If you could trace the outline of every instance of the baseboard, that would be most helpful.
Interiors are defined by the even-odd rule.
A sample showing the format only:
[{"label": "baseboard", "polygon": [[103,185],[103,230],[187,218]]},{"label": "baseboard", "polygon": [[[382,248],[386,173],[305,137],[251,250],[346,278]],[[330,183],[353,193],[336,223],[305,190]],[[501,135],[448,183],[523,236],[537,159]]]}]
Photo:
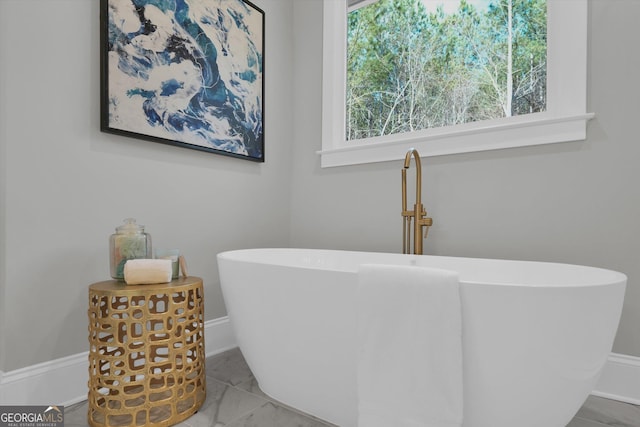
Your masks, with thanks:
[{"label": "baseboard", "polygon": [[88,376],[88,352],[77,354],[4,373],[0,378],[0,402],[4,405],[68,405],[86,399]]},{"label": "baseboard", "polygon": [[[70,405],[86,399],[87,389],[88,353],[85,352],[59,359],[7,372],[0,371],[0,405]],[[601,377],[592,395],[598,396],[633,404],[640,405],[640,357],[612,353],[606,364]],[[223,317],[205,322],[205,349],[207,358],[237,346],[237,345],[228,317]]]},{"label": "baseboard", "polygon": [[[85,400],[87,396],[88,370],[88,352],[81,353],[8,372],[0,372],[0,405],[70,405]],[[237,346],[235,339],[228,317],[227,316],[205,322],[205,351],[207,357],[217,354]]]},{"label": "baseboard", "polygon": [[620,354],[612,353],[609,357],[602,374],[592,395],[634,404],[640,406],[640,357],[631,356]]}]

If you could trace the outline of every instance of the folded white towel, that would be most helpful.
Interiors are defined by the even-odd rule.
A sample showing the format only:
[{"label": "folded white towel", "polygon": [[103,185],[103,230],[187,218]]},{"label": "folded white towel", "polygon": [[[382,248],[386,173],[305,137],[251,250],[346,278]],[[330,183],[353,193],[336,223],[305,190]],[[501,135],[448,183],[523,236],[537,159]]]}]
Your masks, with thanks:
[{"label": "folded white towel", "polygon": [[358,346],[357,365],[359,427],[458,427],[462,425],[463,414],[461,317],[458,274],[451,271],[413,266],[361,265],[359,271],[358,302]]},{"label": "folded white towel", "polygon": [[127,261],[124,266],[124,277],[125,281],[128,285],[141,284],[169,283],[172,279],[172,259],[133,259]]}]

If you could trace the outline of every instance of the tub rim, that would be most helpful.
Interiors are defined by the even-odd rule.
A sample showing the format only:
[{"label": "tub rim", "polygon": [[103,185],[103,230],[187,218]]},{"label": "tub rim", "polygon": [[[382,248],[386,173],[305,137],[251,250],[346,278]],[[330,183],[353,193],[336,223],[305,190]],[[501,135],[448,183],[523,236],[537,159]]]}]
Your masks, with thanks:
[{"label": "tub rim", "polygon": [[[471,257],[465,257],[442,255],[420,255],[386,252],[334,249],[291,247],[261,247],[257,248],[250,248],[236,249],[220,252],[215,256],[219,260],[225,260],[299,269],[318,270],[357,274],[357,265],[377,263],[375,262],[358,262],[353,264],[355,268],[317,263],[313,264],[304,264],[288,261],[275,263],[264,258],[247,259],[247,254],[251,254],[272,252],[285,253],[321,254],[325,253],[361,256],[369,254],[376,256],[388,255],[396,259],[405,258],[409,260],[408,266],[429,267],[428,265],[418,265],[419,260],[459,261],[465,263],[499,263],[513,267],[521,266],[526,268],[539,267],[550,269],[566,269],[565,275],[570,270],[581,273],[575,275],[584,277],[585,273],[591,273],[598,276],[598,280],[593,279],[589,282],[574,280],[550,280],[548,284],[541,281],[535,281],[524,283],[497,279],[489,280],[480,280],[461,277],[460,284],[471,285],[504,286],[539,288],[565,288],[622,285],[626,286],[627,275],[621,272],[605,268],[578,264],[548,261]],[[444,268],[437,265],[433,268]],[[388,263],[392,265],[397,265],[392,262]]]}]

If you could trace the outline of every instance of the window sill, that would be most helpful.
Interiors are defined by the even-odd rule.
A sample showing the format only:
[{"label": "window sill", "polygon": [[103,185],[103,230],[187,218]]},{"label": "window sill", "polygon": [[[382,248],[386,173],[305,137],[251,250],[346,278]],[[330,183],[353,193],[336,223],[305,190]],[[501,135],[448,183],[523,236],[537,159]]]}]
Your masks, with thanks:
[{"label": "window sill", "polygon": [[[464,124],[453,127],[433,129],[407,134],[399,134],[352,141],[336,148],[318,151],[321,156],[321,167],[332,167],[403,159],[407,150],[411,148],[417,149],[422,157],[426,157],[471,152],[502,149],[582,140],[586,138],[586,122],[595,116],[593,112],[578,115],[549,117],[545,112],[525,116]],[[323,141],[323,146],[327,146],[327,141]]]}]

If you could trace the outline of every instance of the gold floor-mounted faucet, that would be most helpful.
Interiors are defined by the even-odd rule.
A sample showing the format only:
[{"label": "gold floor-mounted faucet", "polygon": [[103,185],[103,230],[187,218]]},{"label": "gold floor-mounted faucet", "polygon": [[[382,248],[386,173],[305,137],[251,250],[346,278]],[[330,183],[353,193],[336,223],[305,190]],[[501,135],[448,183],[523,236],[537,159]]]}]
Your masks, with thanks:
[{"label": "gold floor-mounted faucet", "polygon": [[[424,238],[427,238],[428,229],[433,223],[432,218],[426,217],[427,213],[421,201],[421,186],[422,176],[420,156],[416,150],[412,148],[406,154],[404,164],[402,171],[402,206],[403,228],[403,254],[411,253],[411,233],[413,233],[413,254],[423,254],[422,230],[425,229]],[[414,156],[416,167],[416,194],[414,208],[411,212],[407,210],[407,186],[406,175],[409,168],[412,155]],[[413,231],[412,228],[412,217],[413,219]]]}]

